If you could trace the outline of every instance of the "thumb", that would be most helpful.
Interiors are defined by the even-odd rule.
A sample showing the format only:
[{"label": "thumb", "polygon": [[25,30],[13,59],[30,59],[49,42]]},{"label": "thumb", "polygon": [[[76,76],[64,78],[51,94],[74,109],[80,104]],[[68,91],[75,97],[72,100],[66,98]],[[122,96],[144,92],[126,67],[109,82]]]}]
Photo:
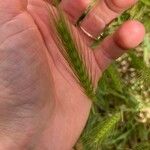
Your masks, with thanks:
[{"label": "thumb", "polygon": [[26,9],[27,5],[27,0],[0,0],[0,25],[6,22],[12,18],[13,17],[17,15]]}]

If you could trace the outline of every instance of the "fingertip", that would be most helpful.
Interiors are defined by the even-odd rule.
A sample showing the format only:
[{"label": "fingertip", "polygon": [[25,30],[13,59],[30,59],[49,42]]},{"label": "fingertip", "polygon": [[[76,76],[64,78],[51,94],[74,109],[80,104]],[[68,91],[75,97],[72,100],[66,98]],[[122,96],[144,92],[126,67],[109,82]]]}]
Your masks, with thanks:
[{"label": "fingertip", "polygon": [[125,22],[116,32],[114,35],[114,40],[121,48],[125,49],[134,48],[138,46],[143,40],[145,35],[145,29],[142,23],[141,23],[137,21],[130,20],[130,21]]}]

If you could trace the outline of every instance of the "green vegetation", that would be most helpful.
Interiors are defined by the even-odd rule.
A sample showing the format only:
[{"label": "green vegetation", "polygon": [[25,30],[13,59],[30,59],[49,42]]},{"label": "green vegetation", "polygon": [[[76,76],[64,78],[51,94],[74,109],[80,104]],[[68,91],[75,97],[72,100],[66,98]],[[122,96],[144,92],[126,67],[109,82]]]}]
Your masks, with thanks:
[{"label": "green vegetation", "polygon": [[150,0],[140,0],[137,5],[130,9],[116,19],[110,24],[107,27],[104,31],[100,40],[93,43],[92,48],[98,45],[107,35],[111,34],[125,21],[130,19],[134,19],[139,20],[145,24],[146,30],[146,34],[144,42],[138,47],[125,54],[114,62],[104,73],[102,77],[99,82],[98,88],[95,93],[91,80],[92,80],[88,72],[85,64],[84,59],[79,53],[80,46],[78,42],[74,39],[73,34],[71,28],[63,15],[60,10],[59,15],[54,19],[56,34],[57,32],[57,42],[62,51],[62,52],[68,63],[72,69],[77,79],[84,91],[87,96],[94,100],[93,106],[97,106],[91,113],[87,124],[84,131],[81,136],[74,149],[81,150],[150,150],[150,67]]}]

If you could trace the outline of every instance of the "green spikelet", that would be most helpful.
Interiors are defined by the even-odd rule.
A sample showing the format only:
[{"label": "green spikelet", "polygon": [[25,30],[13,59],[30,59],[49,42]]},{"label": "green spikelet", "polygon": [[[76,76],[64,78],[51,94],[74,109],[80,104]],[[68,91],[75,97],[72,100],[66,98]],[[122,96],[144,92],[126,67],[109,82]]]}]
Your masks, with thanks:
[{"label": "green spikelet", "polygon": [[138,70],[139,76],[139,80],[143,80],[146,84],[150,84],[150,68],[146,66],[146,65],[142,60],[141,62],[141,58],[140,60],[133,52],[130,52],[129,55],[131,57],[132,61],[131,62],[134,67]]},{"label": "green spikelet", "polygon": [[80,45],[80,41],[79,43],[75,40],[72,29],[70,25],[64,15],[61,9],[59,7],[57,17],[53,15],[52,15],[54,23],[53,27],[56,34],[56,38],[55,40],[62,54],[66,60],[73,71],[75,76],[76,76],[77,81],[83,89],[85,93],[88,97],[94,101],[96,100],[96,96],[94,88],[92,81],[92,78],[89,73],[86,65],[84,59],[80,53],[80,47],[83,47]]},{"label": "green spikelet", "polygon": [[116,124],[120,121],[121,117],[121,114],[120,113],[116,113],[114,114],[110,117],[109,117],[102,122],[101,123],[97,123],[95,127],[85,134],[84,134],[82,138],[81,137],[85,150],[99,150],[103,141],[107,139],[111,134]]},{"label": "green spikelet", "polygon": [[139,144],[133,149],[136,150],[150,150],[150,143],[148,142],[143,142]]}]

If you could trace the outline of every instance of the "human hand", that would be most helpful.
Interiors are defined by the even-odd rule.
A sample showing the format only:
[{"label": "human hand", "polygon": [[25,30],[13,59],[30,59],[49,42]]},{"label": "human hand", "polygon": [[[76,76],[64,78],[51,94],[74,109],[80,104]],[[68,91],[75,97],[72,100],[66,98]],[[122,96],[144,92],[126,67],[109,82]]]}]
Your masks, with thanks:
[{"label": "human hand", "polygon": [[[60,52],[52,37],[52,32],[49,23],[49,18],[47,6],[49,1],[47,3],[43,0],[12,0],[10,5],[10,0],[0,1],[0,78],[0,136],[0,150],[7,150],[11,149],[20,150],[26,149],[45,150],[69,150],[72,148],[79,137],[87,121],[92,103],[82,91],[82,90],[72,75],[68,66]],[[113,35],[105,39],[99,47],[92,52],[88,45],[93,41],[79,29],[74,28],[80,35],[80,39],[86,39],[86,43],[83,42],[85,48],[91,55],[86,57],[87,52],[83,52],[83,55],[87,58],[88,68],[92,70],[91,74],[96,84],[102,73],[113,60],[123,54],[128,48],[132,48],[138,45],[142,40],[144,36],[144,28],[141,23],[134,21],[128,21]],[[97,36],[111,20],[118,16],[123,11],[135,3],[137,0],[101,0],[96,8],[95,7],[84,20],[81,25],[85,29],[93,36]],[[63,9],[69,17],[72,24],[80,17],[83,11],[88,7],[90,0],[63,0],[60,4]]]}]

